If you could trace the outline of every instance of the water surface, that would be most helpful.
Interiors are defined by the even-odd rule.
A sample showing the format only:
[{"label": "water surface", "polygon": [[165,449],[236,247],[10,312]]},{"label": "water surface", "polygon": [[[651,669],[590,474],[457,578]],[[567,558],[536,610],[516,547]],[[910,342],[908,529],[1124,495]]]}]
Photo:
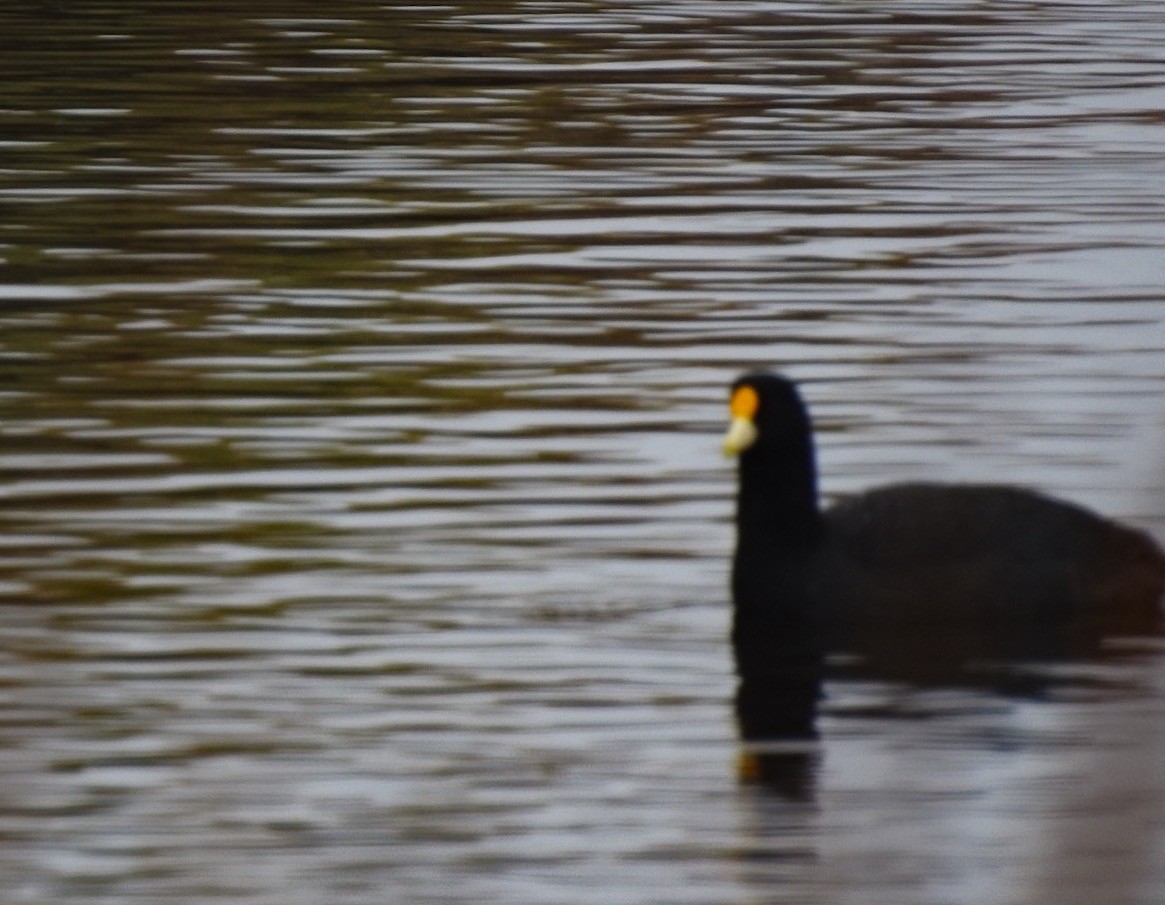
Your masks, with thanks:
[{"label": "water surface", "polygon": [[0,681],[3,685],[0,886],[10,902],[730,902],[1154,902],[1165,888],[1160,777],[1165,657],[1154,643],[1129,661],[1065,667],[1074,683],[1038,699],[868,681],[832,683],[815,749],[793,790],[738,782],[725,590],[733,474],[717,453],[726,385],[742,367],[779,367],[802,382],[818,419],[826,494],[909,477],[1015,481],[1051,491],[1160,532],[1164,524],[1165,340],[1165,31],[1158,4],[639,2],[301,3],[250,8],[219,2],[163,13],[145,3],[18,7],[1,13],[0,254]]}]

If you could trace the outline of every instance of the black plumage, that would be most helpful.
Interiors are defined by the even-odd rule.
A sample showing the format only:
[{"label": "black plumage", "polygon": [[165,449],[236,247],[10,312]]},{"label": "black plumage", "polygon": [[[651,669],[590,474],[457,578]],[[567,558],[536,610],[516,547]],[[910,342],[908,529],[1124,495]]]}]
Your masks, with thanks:
[{"label": "black plumage", "polygon": [[1069,654],[1109,633],[1145,633],[1159,623],[1165,579],[1165,554],[1147,534],[1101,517],[1080,506],[1011,486],[910,483],[880,487],[823,510],[819,505],[812,429],[808,412],[794,384],[775,374],[750,374],[734,383],[731,403],[733,420],[724,448],[739,457],[736,549],[732,567],[733,645],[739,674],[755,698],[765,698],[765,688],[809,689],[827,651],[849,651],[886,662],[928,654],[942,664],[977,657]]}]

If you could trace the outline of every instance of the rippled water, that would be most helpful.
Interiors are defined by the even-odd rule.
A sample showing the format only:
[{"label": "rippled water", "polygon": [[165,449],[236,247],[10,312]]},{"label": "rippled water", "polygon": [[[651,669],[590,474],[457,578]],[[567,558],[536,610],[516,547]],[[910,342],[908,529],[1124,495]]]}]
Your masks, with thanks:
[{"label": "rippled water", "polygon": [[0,13],[0,261],[0,686],[3,692],[0,888],[9,902],[862,902],[1157,902],[1165,892],[1165,809],[1158,770],[1165,739],[1165,656],[1154,644],[1132,661],[1067,667],[1080,682],[1038,700],[865,681],[833,684],[820,743],[785,790],[738,782],[725,590],[732,474],[716,453],[727,382],[744,366],[779,367],[802,381],[818,418],[827,493],[905,477],[1009,480],[1041,487],[1159,531],[1165,524],[1165,302],[1165,26],[1158,3],[800,3],[674,0],[309,5],[291,0],[254,7],[207,1],[181,13],[142,3],[15,6]]}]

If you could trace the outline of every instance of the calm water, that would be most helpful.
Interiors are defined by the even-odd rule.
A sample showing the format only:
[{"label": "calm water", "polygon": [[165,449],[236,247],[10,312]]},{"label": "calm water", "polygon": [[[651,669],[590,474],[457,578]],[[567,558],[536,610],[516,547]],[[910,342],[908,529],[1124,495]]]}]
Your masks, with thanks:
[{"label": "calm water", "polygon": [[778,790],[738,781],[725,580],[733,473],[717,454],[726,384],[743,366],[778,366],[803,382],[818,418],[827,494],[903,477],[1010,480],[1044,488],[1161,532],[1165,524],[1165,24],[1159,3],[813,3],[722,0],[196,4],[183,13],[137,2],[11,5],[0,13],[0,624],[0,894],[10,903],[753,903],[1159,903],[1165,895],[1165,649],[1151,644],[1128,662],[1069,665],[1065,688],[1033,700],[871,681],[835,682],[799,782]]}]

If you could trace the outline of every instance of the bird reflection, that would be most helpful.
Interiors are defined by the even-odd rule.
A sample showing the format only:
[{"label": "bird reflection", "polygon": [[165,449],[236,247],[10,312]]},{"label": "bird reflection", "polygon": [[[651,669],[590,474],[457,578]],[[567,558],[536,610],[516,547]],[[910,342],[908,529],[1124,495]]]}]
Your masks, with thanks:
[{"label": "bird reflection", "polygon": [[[735,715],[742,744],[737,773],[741,782],[761,786],[789,800],[812,800],[821,758],[818,723],[821,708],[828,700],[830,687],[847,682],[879,682],[909,690],[962,689],[1008,698],[1040,698],[1063,688],[1110,687],[1117,681],[1094,669],[1160,650],[1161,619],[1157,617],[1123,633],[1067,631],[1056,625],[1030,626],[992,636],[961,625],[896,624],[894,630],[849,636],[844,643],[828,643],[814,631],[795,639],[786,635],[773,652],[784,659],[783,669],[767,668],[755,671],[749,657],[738,658],[739,680],[735,698]],[[887,712],[878,711],[873,715],[893,715],[892,704]]]}]

